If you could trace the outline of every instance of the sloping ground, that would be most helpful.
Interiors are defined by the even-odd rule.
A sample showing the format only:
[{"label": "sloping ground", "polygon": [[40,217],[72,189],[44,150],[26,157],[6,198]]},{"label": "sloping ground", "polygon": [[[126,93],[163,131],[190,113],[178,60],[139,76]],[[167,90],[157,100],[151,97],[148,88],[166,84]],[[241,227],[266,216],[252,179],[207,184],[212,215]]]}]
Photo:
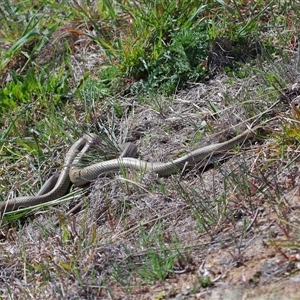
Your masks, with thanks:
[{"label": "sloping ground", "polygon": [[[155,174],[125,170],[99,179],[90,186],[85,196],[79,196],[56,207],[49,207],[45,212],[38,211],[17,223],[3,224],[0,248],[0,288],[3,299],[285,299],[299,299],[299,270],[300,264],[298,231],[299,215],[299,141],[282,134],[287,127],[297,131],[298,125],[296,102],[297,96],[298,66],[292,59],[288,64],[279,60],[272,64],[277,66],[276,71],[266,63],[266,72],[279,72],[281,77],[291,74],[292,82],[286,79],[286,84],[292,85],[294,90],[280,91],[287,96],[279,98],[278,93],[268,82],[249,68],[250,76],[244,79],[220,75],[206,83],[195,84],[169,98],[156,96],[145,99],[118,96],[93,103],[90,108],[95,116],[88,127],[93,131],[102,131],[103,142],[97,146],[109,155],[113,148],[117,153],[112,141],[115,134],[117,142],[131,141],[137,144],[140,158],[150,161],[169,161],[191,150],[208,144],[227,140],[251,125],[264,124],[265,128],[257,131],[257,136],[232,150],[229,159],[205,170],[196,168],[165,178],[160,178]],[[36,182],[38,177],[35,169],[27,170],[23,166],[34,157],[27,157],[14,166],[17,172],[24,172],[24,181]],[[79,125],[85,128],[85,113],[78,101],[73,99],[67,105],[77,107],[74,117]],[[78,202],[78,198],[85,200],[84,209],[75,216],[66,217],[65,213]],[[61,163],[63,159],[45,151],[45,155],[49,155],[49,168]],[[12,169],[2,169],[4,182],[13,183]],[[84,66],[73,63],[78,78],[82,77]],[[117,117],[112,108],[110,103],[117,103],[123,114]],[[90,52],[83,57],[96,58]],[[287,104],[294,102],[293,109]],[[92,157],[92,164],[98,158]]]},{"label": "sloping ground", "polygon": [[[226,76],[221,76],[207,83],[195,85],[171,98],[154,98],[146,104],[139,103],[137,99],[119,99],[125,113],[114,125],[121,141],[136,141],[140,157],[149,161],[167,161],[186,151],[214,142],[227,140],[248,126],[263,113],[273,118],[265,130],[256,133],[258,137],[233,150],[232,155],[226,162],[204,170],[193,169],[165,178],[158,178],[156,174],[145,174],[128,170],[108,177],[100,178],[92,185],[86,197],[86,208],[73,217],[64,218],[64,212],[75,204],[69,201],[62,206],[50,208],[44,213],[36,213],[19,228],[4,229],[1,245],[1,291],[4,299],[119,299],[299,299],[299,272],[300,262],[298,238],[299,202],[299,165],[297,161],[298,145],[280,149],[281,121],[292,115],[283,100],[272,106],[278,98],[277,93],[261,94],[262,82],[260,76],[254,76],[249,79],[236,79],[233,84]],[[173,267],[166,271],[166,280],[156,280],[154,275],[167,266],[163,264],[173,256]],[[105,107],[99,107],[99,117],[95,124],[110,124],[101,112]],[[157,269],[149,273],[142,268],[151,269],[155,264],[155,259],[160,260]],[[255,104],[250,112],[247,106],[250,102]],[[147,283],[146,278],[152,279],[154,283]],[[206,131],[207,125],[214,133]],[[162,255],[153,257],[153,252]]]}]

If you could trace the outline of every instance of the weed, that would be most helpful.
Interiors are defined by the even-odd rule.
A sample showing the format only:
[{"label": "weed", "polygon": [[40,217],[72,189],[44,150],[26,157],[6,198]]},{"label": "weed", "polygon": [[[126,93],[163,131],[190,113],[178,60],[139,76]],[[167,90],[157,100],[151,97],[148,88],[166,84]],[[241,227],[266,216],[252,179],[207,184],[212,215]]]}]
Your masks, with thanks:
[{"label": "weed", "polygon": [[0,111],[2,114],[9,111],[15,110],[17,107],[27,103],[33,103],[38,100],[37,106],[42,106],[49,107],[49,98],[45,98],[50,96],[51,105],[55,105],[68,96],[69,85],[68,82],[68,74],[62,71],[62,68],[57,74],[53,75],[49,74],[46,69],[37,73],[33,68],[30,68],[24,76],[18,74],[14,72],[11,73],[12,77],[12,81],[6,85],[3,89],[0,89],[0,96],[3,102],[0,107]]},{"label": "weed", "polygon": [[164,234],[161,225],[157,224],[156,226],[152,228],[152,232],[148,235],[141,227],[140,231],[141,237],[141,242],[142,246],[146,248],[146,253],[143,260],[142,266],[138,268],[138,273],[142,279],[149,281],[162,280],[168,276],[169,272],[173,270],[175,262],[178,261],[179,253],[175,252],[170,249],[173,243],[176,243],[176,237],[168,247],[164,240]]},{"label": "weed", "polygon": [[[256,120],[272,120],[273,137],[268,144],[256,140],[250,145],[253,156],[235,157],[209,170],[193,170],[158,180],[146,174],[145,170],[132,174],[120,167],[123,179],[109,181],[101,190],[96,203],[107,202],[107,220],[100,220],[91,203],[77,215],[59,219],[59,226],[55,226],[57,208],[39,212],[45,205],[35,207],[31,222],[26,220],[27,209],[7,214],[1,225],[1,262],[3,266],[0,289],[3,297],[34,298],[39,299],[59,294],[61,298],[123,298],[140,288],[171,277],[176,284],[182,281],[176,269],[186,249],[190,249],[191,269],[184,267],[185,281],[196,272],[203,257],[209,257],[218,271],[218,262],[224,269],[225,253],[238,253],[228,258],[239,264],[249,257],[254,260],[259,257],[253,246],[257,238],[267,245],[268,229],[276,220],[276,227],[288,241],[283,247],[300,248],[291,226],[290,215],[297,211],[297,207],[289,207],[289,198],[283,200],[282,191],[293,184],[297,187],[297,166],[299,111],[294,102],[299,92],[294,84],[298,74],[297,56],[292,63],[292,53],[296,48],[298,5],[293,1],[152,1],[70,1],[23,1],[21,5],[15,1],[5,0],[0,9],[1,26],[0,31],[0,127],[0,196],[3,201],[9,196],[34,194],[52,169],[61,169],[64,154],[74,140],[84,131],[100,131],[100,160],[118,156],[119,142],[140,139],[141,154],[156,162],[152,140],[161,144],[160,129],[171,138],[176,138],[176,145],[163,144],[164,151],[186,153],[187,145],[194,148],[207,132],[191,134],[206,124],[210,134],[218,125],[223,133],[239,124],[237,131]],[[203,292],[215,282],[211,271],[210,276],[197,277],[191,292]],[[65,197],[47,204],[52,205],[67,201],[83,201],[84,192],[73,191]],[[161,128],[146,110],[149,106],[160,114]],[[65,33],[77,36],[74,43],[60,43]],[[281,64],[276,62],[283,49],[288,52]],[[215,65],[222,75],[211,81]],[[264,248],[266,259],[277,254],[268,252],[272,245]],[[84,163],[95,163],[95,155],[90,155]],[[128,136],[121,136],[122,126],[128,128]],[[96,62],[92,67],[86,62],[91,56]],[[129,101],[132,112],[127,120],[127,108]],[[175,126],[171,121],[174,115],[180,124]],[[280,104],[276,106],[278,94],[282,96]],[[69,205],[59,207],[63,214]],[[135,128],[142,128],[142,134],[135,132]],[[288,114],[288,104],[292,106],[292,113]],[[188,94],[180,89],[190,87]],[[112,197],[118,205],[111,205]],[[248,66],[243,64],[255,58]]]}]

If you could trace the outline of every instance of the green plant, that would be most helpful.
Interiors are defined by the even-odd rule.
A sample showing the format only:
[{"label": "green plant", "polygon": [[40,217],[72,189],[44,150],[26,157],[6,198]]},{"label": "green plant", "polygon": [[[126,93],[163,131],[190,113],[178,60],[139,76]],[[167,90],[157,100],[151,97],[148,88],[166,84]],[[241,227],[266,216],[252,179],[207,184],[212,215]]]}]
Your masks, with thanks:
[{"label": "green plant", "polygon": [[[139,66],[138,70],[147,75],[142,79],[132,86],[132,91],[135,93],[139,91],[146,90],[152,91],[159,90],[168,95],[177,89],[184,87],[187,81],[191,81],[195,82],[205,78],[206,72],[203,62],[205,62],[208,46],[208,42],[206,25],[203,23],[196,28],[184,28],[170,35],[171,40],[169,44],[165,45],[163,53],[154,60],[144,61],[143,66]],[[132,75],[136,78],[141,77],[134,74]]]},{"label": "green plant", "polygon": [[[183,86],[187,80],[199,80],[204,75],[203,64],[207,47],[207,29],[206,22],[199,17],[206,7],[201,1],[197,1],[191,6],[189,1],[170,2],[165,0],[158,2],[146,2],[139,3],[135,1],[125,6],[117,2],[113,5],[105,1],[94,14],[84,5],[75,4],[78,12],[84,15],[93,25],[97,34],[95,37],[88,35],[103,47],[113,63],[117,65],[123,76],[132,78],[136,81],[142,80],[146,82],[139,85],[143,87],[148,86],[152,89],[162,88],[164,92],[169,93],[179,87]],[[105,26],[102,22],[97,23],[94,18],[95,13],[105,19]],[[117,32],[121,32],[113,36],[107,32]],[[137,86],[131,92],[137,92]]]},{"label": "green plant", "polygon": [[[69,200],[64,205],[48,208],[41,214],[41,206],[31,218],[26,218],[26,211],[19,211],[6,216],[1,225],[1,251],[2,275],[1,296],[10,297],[28,298],[41,299],[54,293],[61,298],[105,298],[143,297],[143,293],[152,291],[152,281],[156,286],[172,275],[174,291],[164,297],[171,297],[177,292],[176,281],[182,281],[181,270],[189,278],[194,276],[199,266],[199,258],[217,254],[221,261],[239,262],[240,247],[254,259],[258,258],[251,242],[262,239],[267,245],[269,232],[264,232],[266,228],[280,226],[287,238],[293,234],[290,224],[284,228],[290,214],[297,213],[297,207],[288,205],[290,198],[281,192],[287,185],[289,189],[299,174],[292,170],[298,159],[298,110],[293,109],[293,118],[288,111],[287,100],[294,100],[284,88],[296,78],[293,72],[281,72],[273,60],[262,55],[247,67],[234,61],[236,57],[242,56],[248,42],[257,37],[263,51],[266,45],[288,50],[287,59],[291,54],[288,48],[290,39],[297,31],[297,20],[291,12],[292,1],[172,1],[82,1],[26,0],[21,3],[5,0],[0,9],[1,26],[0,31],[0,69],[2,74],[0,108],[0,199],[4,200],[15,195],[33,195],[51,170],[62,168],[64,156],[71,144],[84,132],[101,132],[98,148],[102,151],[97,160],[118,157],[118,142],[138,140],[142,156],[155,160],[149,146],[160,143],[160,134],[178,138],[173,149],[183,153],[187,147],[196,148],[203,136],[221,127],[227,113],[225,127],[249,124],[263,111],[268,111],[261,120],[272,119],[276,133],[268,143],[258,140],[252,143],[245,159],[238,156],[207,172],[195,169],[166,178],[157,179],[155,174],[122,169],[115,179],[99,178],[94,191],[92,183],[83,211],[74,216],[66,217],[66,211],[75,204],[74,200],[82,201],[83,193],[73,192],[47,206]],[[193,90],[172,94],[177,89],[188,86],[190,82],[205,81],[209,75],[205,67],[207,50],[212,48],[212,41],[219,42],[222,36],[234,45],[229,54],[234,56],[233,65],[224,66],[231,78],[218,89],[218,80],[193,85]],[[48,42],[55,47],[57,40],[49,40],[53,32],[60,37],[62,33],[76,33],[76,43],[64,48],[60,59],[53,58],[47,66],[38,63],[35,58],[43,53],[43,48]],[[194,293],[201,293],[215,282],[214,271],[209,276],[197,277],[188,282]],[[95,154],[91,154],[83,161],[88,165],[96,162]],[[278,107],[270,104],[277,100],[278,92],[285,96]],[[149,115],[150,109],[160,116],[159,125]],[[285,247],[299,248],[296,240]],[[295,4],[292,11],[299,16],[299,8]],[[92,69],[88,61],[91,56],[94,63]],[[279,113],[281,118],[278,125],[275,118]],[[222,256],[230,251],[238,255]],[[289,74],[291,80],[286,80],[283,74]],[[208,130],[203,132],[204,119]],[[129,107],[131,118],[126,119]],[[171,95],[168,99],[160,93]]]},{"label": "green plant", "polygon": [[68,81],[69,74],[65,72],[63,68],[55,75],[49,73],[47,69],[39,71],[35,71],[34,68],[29,68],[25,75],[20,75],[13,71],[11,73],[12,81],[6,84],[7,85],[0,90],[0,97],[2,101],[0,105],[0,113],[11,111],[23,104],[38,102],[38,105],[49,107],[48,101],[47,97],[51,96],[51,104],[57,104],[67,97],[69,97],[68,90],[69,86]]},{"label": "green plant", "polygon": [[[21,8],[8,0],[6,0],[3,9],[0,9],[0,14],[6,21],[4,26],[0,32],[0,36],[7,41],[8,41],[11,46],[8,50],[4,52],[2,56],[3,58],[0,63],[0,72],[11,65],[19,65],[22,71],[27,67],[32,65],[33,58],[38,54],[48,41],[50,36],[56,31],[60,23],[55,21],[56,14],[41,13],[41,10],[46,9],[47,11],[47,6],[41,5],[40,10],[33,7],[31,1],[24,1],[24,6]],[[48,3],[48,5],[56,5]]]},{"label": "green plant", "polygon": [[157,250],[148,249],[147,252],[145,261],[143,265],[139,268],[138,273],[142,279],[149,281],[164,280],[167,276],[170,271],[174,268],[174,264],[178,256],[177,254],[173,254],[168,251],[162,251],[158,252]]},{"label": "green plant", "polygon": [[161,225],[157,224],[152,230],[151,234],[147,234],[142,228],[140,229],[141,243],[146,249],[146,254],[144,255],[143,264],[138,269],[138,273],[142,279],[149,281],[161,280],[165,279],[168,275],[173,269],[176,262],[180,254],[176,251],[169,249],[178,242],[176,237],[172,237],[168,246],[166,243],[165,244],[163,229]]}]

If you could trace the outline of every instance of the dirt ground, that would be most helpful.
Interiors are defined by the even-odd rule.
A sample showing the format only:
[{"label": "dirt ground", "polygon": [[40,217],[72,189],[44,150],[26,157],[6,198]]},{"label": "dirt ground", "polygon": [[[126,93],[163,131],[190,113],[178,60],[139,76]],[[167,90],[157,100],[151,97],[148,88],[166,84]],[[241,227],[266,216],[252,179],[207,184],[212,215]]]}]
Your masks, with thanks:
[{"label": "dirt ground", "polygon": [[[193,170],[181,176],[177,175],[170,178],[158,179],[152,175],[143,179],[143,184],[159,180],[168,188],[169,193],[167,197],[159,193],[130,200],[137,201],[127,213],[129,220],[136,224],[136,220],[142,220],[145,225],[156,217],[163,219],[166,237],[174,233],[186,245],[184,253],[187,255],[185,264],[178,266],[178,271],[164,282],[159,282],[134,291],[128,299],[300,299],[300,291],[298,286],[300,262],[298,235],[299,203],[299,165],[297,154],[299,147],[297,142],[294,148],[287,149],[283,159],[276,158],[277,146],[275,141],[280,131],[280,122],[276,117],[271,126],[274,131],[244,145],[245,149],[238,153],[221,165],[201,172]],[[206,84],[200,84],[175,96],[170,107],[165,106],[159,114],[151,109],[136,108],[134,117],[126,119],[124,127],[134,128],[128,131],[136,140],[138,134],[132,124],[139,122],[139,130],[146,139],[141,138],[137,143],[143,158],[167,161],[172,153],[176,153],[194,134],[193,124],[197,124],[198,128],[210,122],[220,128],[229,128],[242,123],[247,115],[243,106],[243,101],[232,102],[227,108],[224,104],[223,113],[217,121],[208,113],[208,102],[215,101],[216,106],[222,102],[220,95],[239,95],[243,100],[243,92],[253,86],[253,98],[260,102],[255,90],[256,77],[246,82],[241,80],[227,86],[225,77],[221,77]],[[190,207],[201,201],[212,203],[224,195],[226,184],[226,205],[227,213],[206,232],[199,232],[199,226]],[[226,134],[200,139],[202,143],[216,142],[230,136],[230,130],[226,130]],[[190,203],[183,199],[174,186],[180,181],[190,196]],[[121,242],[134,247],[133,235]],[[166,123],[171,127],[172,134],[166,133],[163,129]],[[210,277],[210,285],[204,286],[203,279]],[[290,113],[286,106],[281,104],[280,110]],[[199,118],[199,109],[204,119]],[[124,230],[120,224],[120,233]],[[203,212],[200,205],[196,207]],[[213,211],[216,206],[210,206]]]},{"label": "dirt ground", "polygon": [[[193,84],[171,97],[157,97],[142,103],[135,97],[116,96],[125,113],[114,123],[119,144],[125,141],[134,142],[139,150],[139,157],[148,161],[168,161],[175,158],[180,154],[208,144],[227,140],[251,125],[255,121],[269,120],[264,131],[257,132],[257,136],[234,150],[226,161],[204,170],[192,169],[170,177],[160,178],[155,174],[143,174],[129,170],[115,174],[114,178],[108,177],[100,178],[91,186],[86,199],[87,207],[73,217],[67,218],[63,228],[52,224],[75,204],[67,203],[43,213],[37,213],[18,230],[13,229],[5,230],[0,246],[2,252],[0,274],[2,299],[25,299],[29,294],[31,299],[175,299],[300,299],[299,271],[300,265],[299,234],[300,194],[299,187],[300,173],[298,157],[299,141],[283,146],[282,127],[284,122],[294,114],[285,100],[279,100],[277,91],[269,91],[260,75],[254,74],[244,79],[234,78],[221,74],[205,83]],[[172,245],[173,238],[178,239],[180,256],[175,269],[170,271],[165,281],[142,282],[133,276],[124,285],[117,281],[106,282],[106,286],[102,287],[105,276],[112,273],[112,262],[118,264],[121,270],[128,270],[145,256],[145,248],[139,243],[141,227],[150,236],[157,226],[161,226],[164,245]],[[95,117],[92,129],[101,129],[102,124],[111,124],[112,112],[106,102],[93,106]],[[75,255],[79,255],[78,267],[81,277],[68,275],[64,278],[58,270],[57,265],[67,271],[67,264]],[[46,262],[50,277],[46,283],[41,275]],[[65,245],[61,236],[69,232],[71,242]],[[25,274],[26,263],[30,266],[32,274]],[[78,114],[78,124],[82,122],[84,111]],[[81,238],[83,242],[79,248],[77,243]],[[294,70],[298,71],[298,65],[293,65]],[[282,63],[284,70],[290,67]]]}]

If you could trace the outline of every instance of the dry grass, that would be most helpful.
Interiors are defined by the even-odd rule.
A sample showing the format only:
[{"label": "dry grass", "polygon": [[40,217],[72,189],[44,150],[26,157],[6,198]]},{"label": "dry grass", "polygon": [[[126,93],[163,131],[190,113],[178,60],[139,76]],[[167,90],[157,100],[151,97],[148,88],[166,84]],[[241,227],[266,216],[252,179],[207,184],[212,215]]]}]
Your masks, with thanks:
[{"label": "dry grass", "polygon": [[[291,225],[298,214],[294,205],[298,180],[297,163],[293,164],[294,175],[291,176],[289,162],[298,156],[295,150],[286,161],[279,161],[278,141],[265,136],[265,141],[255,141],[223,164],[208,170],[193,170],[166,178],[159,178],[154,174],[142,174],[128,170],[107,178],[100,178],[92,186],[86,200],[87,207],[75,216],[65,219],[63,215],[70,205],[49,208],[47,212],[39,213],[16,224],[16,228],[5,229],[1,246],[3,271],[2,280],[13,288],[10,293],[7,284],[2,286],[3,292],[14,297],[49,298],[107,298],[120,299],[129,294],[133,298],[151,298],[150,294],[158,293],[159,285],[167,298],[179,293],[189,295],[218,293],[220,283],[243,285],[245,290],[258,283],[270,284],[284,274],[297,272],[297,258],[291,266],[290,257],[296,256],[297,251],[282,247],[283,240],[291,239],[298,230]],[[225,75],[205,84],[199,84],[182,92],[170,99],[161,97],[158,109],[154,103],[147,105],[135,103],[134,114],[129,113],[117,121],[115,126],[120,135],[127,140],[136,140],[142,159],[165,161],[174,158],[176,154],[195,146],[195,140],[202,136],[200,145],[225,139],[245,126],[241,124],[250,117],[246,110],[249,100],[243,102],[243,95],[247,94],[251,86],[257,109],[259,105],[267,110],[270,105],[266,99],[262,99],[254,85],[259,83],[258,78],[237,81],[227,86]],[[239,95],[240,102],[224,102],[222,95],[226,89],[226,95]],[[220,137],[213,136],[204,129],[204,123],[224,134]],[[273,135],[281,130],[282,116],[273,121]],[[270,260],[277,262],[271,275],[265,269]],[[168,257],[171,261],[170,269],[160,274]],[[159,276],[163,276],[165,284],[155,283]],[[283,196],[293,190],[295,194],[292,198]],[[252,261],[257,262],[255,268],[250,272]],[[216,112],[210,111],[212,106],[221,108]],[[146,283],[148,279],[155,280],[152,284]],[[209,275],[209,284],[203,279]],[[59,226],[54,225],[59,219]]]},{"label": "dry grass", "polygon": [[[76,199],[35,211],[27,216],[12,221],[2,220],[0,251],[0,276],[2,299],[214,299],[222,297],[226,299],[264,299],[296,299],[300,292],[296,284],[299,279],[299,155],[299,112],[297,106],[299,70],[297,52],[284,59],[280,57],[263,62],[258,59],[255,65],[243,65],[240,70],[248,75],[220,73],[204,83],[189,83],[188,87],[168,97],[161,95],[129,96],[124,93],[102,96],[104,101],[98,101],[98,94],[90,89],[80,90],[81,79],[88,70],[97,81],[98,76],[91,68],[103,63],[100,47],[82,35],[68,41],[72,46],[69,63],[73,76],[68,79],[73,96],[65,100],[65,110],[58,110],[56,119],[52,117],[52,106],[28,107],[20,118],[1,120],[3,133],[12,120],[17,120],[1,148],[1,192],[4,200],[17,191],[21,194],[34,194],[47,176],[50,169],[59,169],[69,145],[85,130],[99,132],[105,142],[98,147],[107,154],[117,153],[116,145],[126,141],[135,141],[141,158],[150,161],[168,161],[186,152],[210,143],[227,140],[255,122],[265,124],[265,130],[257,132],[256,138],[233,150],[233,155],[226,161],[204,170],[191,169],[169,177],[160,178],[155,174],[125,170],[99,178],[85,190],[85,195],[77,195]],[[80,201],[84,203],[81,211],[73,216],[65,216],[67,212]],[[41,123],[33,123],[32,119],[48,121],[47,132],[42,132]],[[65,27],[61,27],[54,37],[65,37]],[[126,80],[118,87],[121,92],[127,89]],[[13,155],[18,148],[20,160],[15,162]],[[269,33],[277,37],[284,33],[275,30]],[[64,53],[65,49],[57,46],[57,51]],[[22,139],[16,137],[18,133],[24,134]]]}]

